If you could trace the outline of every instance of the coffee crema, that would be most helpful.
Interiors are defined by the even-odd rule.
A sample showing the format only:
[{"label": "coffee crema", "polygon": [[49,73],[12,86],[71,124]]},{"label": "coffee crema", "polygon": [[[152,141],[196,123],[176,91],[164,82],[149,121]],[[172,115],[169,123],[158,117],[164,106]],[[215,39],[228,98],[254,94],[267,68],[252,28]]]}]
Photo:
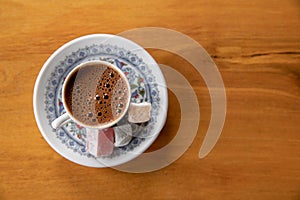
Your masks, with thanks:
[{"label": "coffee crema", "polygon": [[128,98],[129,92],[127,83],[118,71],[117,71],[108,65],[91,63],[81,67],[72,74],[67,81],[64,94],[67,108],[76,120],[80,121],[83,124],[90,126],[101,126],[113,122],[123,115],[129,103]]}]

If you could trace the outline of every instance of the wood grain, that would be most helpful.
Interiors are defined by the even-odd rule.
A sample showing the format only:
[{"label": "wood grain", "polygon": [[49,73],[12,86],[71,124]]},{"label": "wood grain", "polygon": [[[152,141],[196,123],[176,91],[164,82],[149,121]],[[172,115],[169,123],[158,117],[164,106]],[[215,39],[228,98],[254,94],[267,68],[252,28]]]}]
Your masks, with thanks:
[{"label": "wood grain", "polygon": [[[192,1],[105,1],[62,1],[0,0],[0,121],[1,125],[0,144],[0,199],[170,199],[260,199],[281,200],[300,199],[300,37],[300,2],[296,0],[279,1],[275,0],[261,1],[257,0],[247,1],[232,0]],[[35,122],[32,106],[32,97],[35,80],[43,64],[52,53],[63,44],[79,36],[94,33],[108,33],[115,34],[138,27],[165,27],[184,33],[198,42],[207,50],[218,66],[223,78],[227,95],[227,114],[224,129],[219,141],[208,157],[200,160],[197,155],[210,121],[210,99],[207,88],[201,76],[194,73],[194,69],[184,60],[170,53],[157,50],[148,50],[158,62],[168,65],[176,69],[187,78],[197,94],[201,116],[198,133],[193,143],[181,158],[169,166],[158,171],[142,174],[123,173],[112,169],[94,169],[77,165],[63,158],[53,151],[40,134]],[[147,151],[153,151],[164,146],[175,136],[180,120],[180,110],[176,96],[169,90],[169,110],[167,123],[158,139]]]}]

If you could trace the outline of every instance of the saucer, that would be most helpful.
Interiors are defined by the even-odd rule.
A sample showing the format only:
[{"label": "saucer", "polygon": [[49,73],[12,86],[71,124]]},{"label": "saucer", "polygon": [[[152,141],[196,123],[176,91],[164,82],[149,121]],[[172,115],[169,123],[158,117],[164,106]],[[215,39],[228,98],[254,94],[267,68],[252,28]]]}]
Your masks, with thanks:
[{"label": "saucer", "polygon": [[[51,147],[58,153],[67,159],[78,164],[91,167],[109,167],[119,165],[127,162],[135,158],[142,153],[152,144],[159,134],[165,123],[167,114],[168,104],[168,97],[166,83],[163,75],[158,65],[155,61],[142,47],[127,39],[118,36],[106,34],[97,34],[80,37],[67,43],[54,52],[45,63],[38,76],[35,85],[33,99],[33,103],[35,118],[41,134]],[[151,118],[149,122],[141,125],[135,130],[133,130],[134,136],[130,143],[123,147],[115,147],[113,153],[109,156],[96,158],[86,152],[85,145],[86,141],[85,128],[80,126],[74,122],[70,122],[55,130],[50,126],[51,122],[65,112],[62,102],[62,87],[65,77],[78,64],[92,60],[100,60],[112,63],[123,71],[127,78],[130,84],[132,93],[131,98],[131,102],[151,102]]]}]

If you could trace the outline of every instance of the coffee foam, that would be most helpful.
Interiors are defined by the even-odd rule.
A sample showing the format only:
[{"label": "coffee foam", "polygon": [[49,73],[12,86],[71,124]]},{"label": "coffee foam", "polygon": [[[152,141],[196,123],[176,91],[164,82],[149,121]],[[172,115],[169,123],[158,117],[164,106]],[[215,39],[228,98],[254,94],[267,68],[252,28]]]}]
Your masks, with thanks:
[{"label": "coffee foam", "polygon": [[125,112],[128,96],[128,89],[125,80],[117,71],[110,67],[102,64],[94,64],[82,67],[72,75],[66,84],[66,91],[65,95],[66,105],[73,116],[79,121],[86,125],[93,126],[103,125],[114,121]]}]

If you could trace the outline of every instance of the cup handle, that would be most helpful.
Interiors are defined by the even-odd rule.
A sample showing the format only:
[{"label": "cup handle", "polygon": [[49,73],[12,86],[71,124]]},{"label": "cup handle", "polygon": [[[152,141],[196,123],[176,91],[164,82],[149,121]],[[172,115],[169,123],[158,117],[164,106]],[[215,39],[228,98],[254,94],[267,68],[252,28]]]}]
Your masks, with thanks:
[{"label": "cup handle", "polygon": [[57,118],[53,121],[52,122],[51,124],[52,128],[56,129],[70,121],[70,118],[68,114],[66,113],[64,113],[64,114]]},{"label": "cup handle", "polygon": [[128,113],[128,121],[132,123],[143,123],[149,121],[151,116],[151,103],[147,102],[144,102],[140,103],[130,103]]}]

